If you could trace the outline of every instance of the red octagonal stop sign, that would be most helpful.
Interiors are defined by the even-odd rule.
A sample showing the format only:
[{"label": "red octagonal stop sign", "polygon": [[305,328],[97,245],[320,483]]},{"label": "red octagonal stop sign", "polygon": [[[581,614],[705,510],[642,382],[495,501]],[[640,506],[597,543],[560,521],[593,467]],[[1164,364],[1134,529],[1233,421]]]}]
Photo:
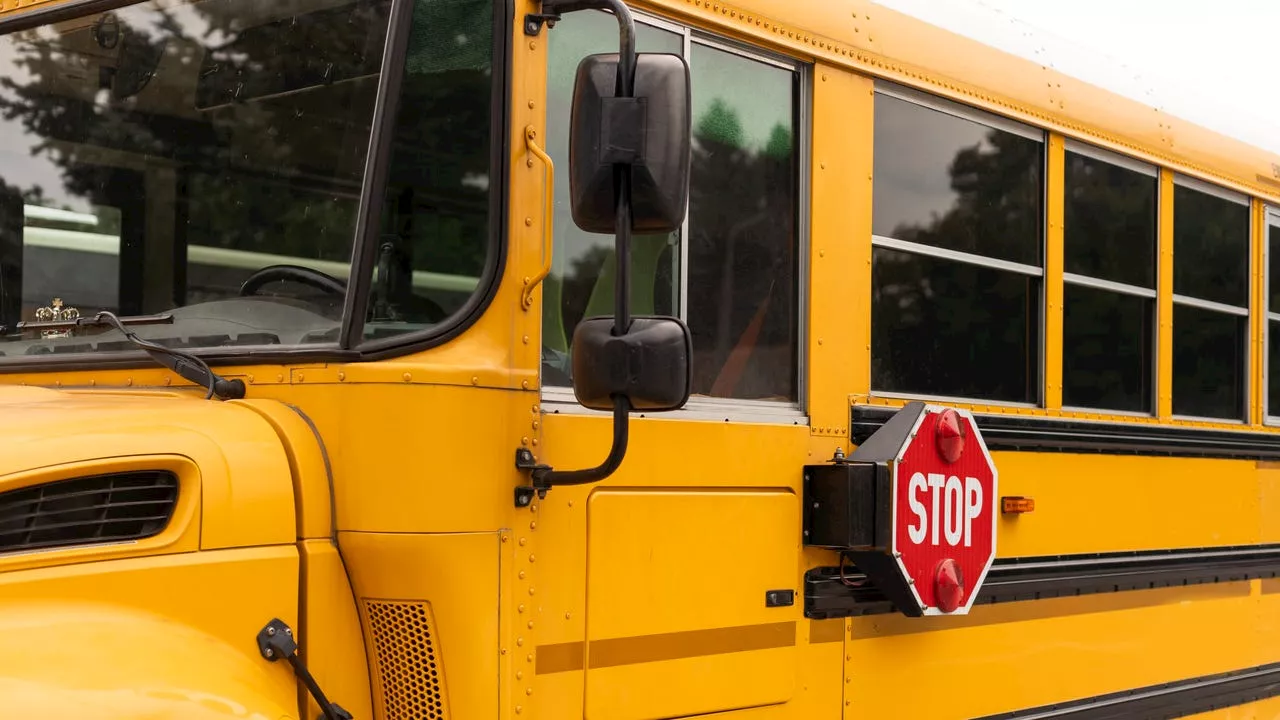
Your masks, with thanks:
[{"label": "red octagonal stop sign", "polygon": [[928,405],[918,419],[891,465],[892,479],[892,554],[924,615],[967,614],[995,556],[997,470],[969,411]]}]

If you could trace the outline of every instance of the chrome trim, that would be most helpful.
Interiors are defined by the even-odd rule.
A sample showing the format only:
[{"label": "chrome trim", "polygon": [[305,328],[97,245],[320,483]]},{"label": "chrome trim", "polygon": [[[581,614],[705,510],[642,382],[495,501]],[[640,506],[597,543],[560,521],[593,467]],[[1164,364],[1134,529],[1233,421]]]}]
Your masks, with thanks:
[{"label": "chrome trim", "polygon": [[[1018,409],[1042,409],[1038,404],[1013,401],[1007,401],[970,397],[965,397],[884,391],[877,391],[873,390],[868,397],[899,400],[919,400],[929,402],[945,403]],[[862,406],[875,406],[868,403],[861,403]],[[975,414],[983,414],[975,410]]]},{"label": "chrome trim", "polygon": [[875,79],[875,92],[975,123],[985,125],[1029,139],[1047,144],[1047,132],[1015,120],[966,105],[935,95],[884,80]]},{"label": "chrome trim", "polygon": [[1192,297],[1176,294],[1172,295],[1174,303],[1206,310],[1228,314],[1240,317],[1248,317],[1250,313],[1249,308],[1229,305],[1213,301],[1204,300]]},{"label": "chrome trim", "polygon": [[1178,185],[1248,207],[1250,203],[1249,195],[1232,190],[1195,178],[1175,172],[1174,177],[1174,185]]},{"label": "chrome trim", "polygon": [[1064,146],[1066,151],[1094,160],[1109,164],[1147,176],[1158,181],[1159,173],[1159,168],[1155,165],[1143,162],[1125,155],[1082,142],[1066,136]]},{"label": "chrome trim", "polygon": [[872,235],[872,247],[880,247],[914,254],[923,255],[1036,277],[1044,277],[1044,270],[1039,267],[958,251],[877,235]]},{"label": "chrome trim", "polygon": [[1063,272],[1064,283],[1081,286],[1150,299],[1154,299],[1158,296],[1155,290],[1077,274]]}]

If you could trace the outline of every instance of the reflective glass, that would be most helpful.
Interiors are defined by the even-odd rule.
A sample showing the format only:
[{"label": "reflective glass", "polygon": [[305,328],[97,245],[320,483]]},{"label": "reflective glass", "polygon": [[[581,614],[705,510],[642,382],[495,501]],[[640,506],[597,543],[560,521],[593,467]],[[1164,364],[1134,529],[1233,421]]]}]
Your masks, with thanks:
[{"label": "reflective glass", "polygon": [[1237,420],[1244,417],[1244,385],[1246,318],[1175,303],[1173,323],[1173,412],[1178,415]]},{"label": "reflective glass", "polygon": [[1154,299],[1068,284],[1064,288],[1065,297],[1063,319],[1063,403],[1068,406],[1140,412],[1151,411],[1153,323]]},{"label": "reflective glass", "polygon": [[1151,289],[1155,288],[1156,207],[1157,177],[1067,151],[1065,170],[1064,237],[1066,272]]}]

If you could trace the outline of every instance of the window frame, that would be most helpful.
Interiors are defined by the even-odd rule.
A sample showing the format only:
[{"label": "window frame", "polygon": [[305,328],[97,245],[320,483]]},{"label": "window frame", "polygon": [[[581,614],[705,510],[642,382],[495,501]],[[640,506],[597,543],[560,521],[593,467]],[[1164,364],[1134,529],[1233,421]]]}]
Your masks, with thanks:
[{"label": "window frame", "polygon": [[1272,427],[1280,426],[1280,415],[1273,415],[1269,406],[1270,384],[1273,380],[1270,376],[1270,356],[1272,340],[1271,329],[1271,321],[1280,322],[1280,312],[1272,312],[1270,305],[1270,296],[1272,279],[1270,275],[1271,244],[1269,231],[1273,226],[1280,230],[1280,205],[1263,201],[1262,250],[1261,266],[1263,270],[1262,333],[1262,349],[1260,361],[1262,368],[1262,417],[1264,425]]},{"label": "window frame", "polygon": [[[490,87],[490,225],[485,264],[474,292],[458,312],[436,326],[391,337],[367,340],[362,337],[377,249],[383,191],[390,163],[389,148],[394,129],[415,6],[414,0],[391,0],[359,207],[353,236],[348,286],[336,342],[290,346],[185,348],[212,366],[309,362],[367,362],[403,356],[445,344],[466,331],[482,316],[495,299],[509,254],[508,231],[510,189],[507,162],[510,150],[512,69],[511,48],[515,20],[513,0],[494,0],[491,50],[493,78]],[[82,354],[26,356],[0,357],[0,373],[128,369],[152,366],[155,362],[142,350],[123,350]],[[146,0],[75,0],[0,19],[0,36],[87,18],[97,14],[145,4]]]},{"label": "window frame", "polygon": [[[1028,338],[1029,345],[1033,340],[1036,348],[1035,400],[1030,402],[1000,400],[990,398],[941,395],[912,392],[877,390],[873,384],[869,388],[869,397],[896,400],[912,400],[969,405],[980,404],[985,406],[1016,409],[1042,409],[1045,405],[1047,294],[1048,211],[1049,197],[1048,166],[1050,147],[1050,134],[1048,130],[883,79],[875,78],[873,91],[875,95],[883,94],[899,100],[1041,143],[1041,201],[1039,251],[1041,262],[1039,267],[1011,261],[926,245],[871,233],[871,249],[881,248],[976,266],[1040,279],[1037,297],[1038,326],[1036,338]],[[868,347],[868,362],[872,359],[873,350]],[[869,296],[875,290],[869,285]]]},{"label": "window frame", "polygon": [[[695,44],[794,73],[793,102],[796,127],[796,239],[795,244],[797,297],[795,313],[796,333],[796,399],[785,401],[748,399],[691,397],[683,408],[655,416],[678,419],[809,426],[810,420],[807,413],[808,362],[809,262],[811,244],[809,207],[811,194],[813,64],[800,59],[736,40],[648,12],[632,8],[634,22],[682,36],[682,57],[688,62]],[[571,387],[543,385],[540,392],[543,410],[548,414],[607,416],[611,413],[588,409],[578,404]],[[687,208],[680,228],[678,310],[682,319],[688,316],[688,289],[689,215]],[[634,417],[647,417],[647,413],[635,412]]]},{"label": "window frame", "polygon": [[[1170,376],[1170,400],[1171,418],[1176,421],[1238,425],[1248,425],[1251,412],[1253,384],[1250,359],[1253,334],[1250,301],[1253,295],[1255,264],[1253,241],[1256,223],[1252,207],[1252,199],[1248,194],[1223,187],[1173,170],[1173,190],[1169,199],[1176,214],[1175,189],[1179,186],[1244,206],[1248,212],[1248,222],[1246,236],[1246,301],[1244,306],[1236,306],[1175,293],[1172,280],[1167,291],[1171,299],[1170,335],[1171,339]],[[1171,412],[1174,402],[1172,381],[1176,376],[1173,345],[1178,329],[1173,317],[1179,305],[1244,319],[1243,348],[1244,367],[1238,368],[1243,378],[1241,416],[1237,418],[1196,416]],[[1177,246],[1176,248],[1176,222],[1170,237],[1173,247],[1173,273],[1176,278]]]},{"label": "window frame", "polygon": [[[1063,263],[1062,279],[1064,290],[1064,314],[1065,310],[1065,286],[1071,285],[1147,299],[1153,302],[1149,343],[1149,374],[1148,378],[1151,408],[1148,412],[1111,409],[1063,404],[1063,411],[1144,418],[1156,417],[1159,409],[1159,301],[1161,286],[1159,266],[1161,202],[1159,166],[1071,138],[1064,138],[1064,153],[1071,153],[1096,161],[1116,166],[1151,178],[1155,189],[1155,216],[1153,225],[1155,232],[1152,238],[1155,277],[1153,289],[1067,272]],[[1065,166],[1064,162],[1063,194],[1064,208],[1066,199]],[[1063,245],[1065,254],[1066,231],[1063,227]],[[1062,359],[1065,364],[1065,348]]]}]

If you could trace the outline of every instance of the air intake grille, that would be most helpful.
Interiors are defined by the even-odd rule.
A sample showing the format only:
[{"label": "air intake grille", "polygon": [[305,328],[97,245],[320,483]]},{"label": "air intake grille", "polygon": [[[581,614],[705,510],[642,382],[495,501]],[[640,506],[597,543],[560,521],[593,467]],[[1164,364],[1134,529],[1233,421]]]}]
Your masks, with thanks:
[{"label": "air intake grille", "polygon": [[166,527],[172,515],[177,499],[178,480],[172,473],[147,471],[104,475],[66,480],[0,493],[0,554],[58,547],[138,540],[156,535]]},{"label": "air intake grille", "polygon": [[443,671],[437,646],[432,637],[434,622],[429,604],[420,602],[406,602],[366,600],[364,603],[376,661],[380,692],[381,716],[387,720],[448,720],[448,708],[444,690]]}]

